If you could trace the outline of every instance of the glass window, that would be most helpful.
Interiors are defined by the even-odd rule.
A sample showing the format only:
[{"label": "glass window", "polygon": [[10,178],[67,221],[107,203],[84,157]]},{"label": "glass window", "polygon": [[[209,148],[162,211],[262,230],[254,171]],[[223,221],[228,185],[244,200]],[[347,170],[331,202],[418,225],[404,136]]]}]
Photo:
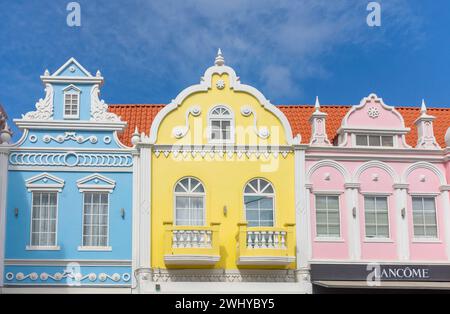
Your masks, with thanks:
[{"label": "glass window", "polygon": [[79,94],[75,92],[66,92],[64,95],[64,117],[69,118],[78,118],[79,116]]},{"label": "glass window", "polygon": [[249,227],[274,226],[274,190],[271,184],[267,181],[263,179],[254,179],[247,184],[244,190],[244,199],[246,218]]},{"label": "glass window", "polygon": [[389,231],[388,208],[388,201],[387,197],[373,196],[366,196],[364,200],[365,200],[365,229],[367,238],[389,238]]},{"label": "glass window", "polygon": [[57,213],[57,192],[32,192],[32,214],[31,237],[31,246],[41,246],[45,247],[52,246],[56,246],[56,235]]},{"label": "glass window", "polygon": [[316,195],[316,233],[318,237],[340,237],[340,228],[339,205],[339,196]]},{"label": "glass window", "polygon": [[104,247],[108,246],[108,231],[109,223],[108,219],[109,211],[109,194],[105,192],[85,192],[84,195],[83,227],[83,246],[92,247]]},{"label": "glass window", "polygon": [[175,185],[175,224],[179,226],[203,226],[205,223],[204,187],[200,181],[194,178],[189,177],[181,180]]},{"label": "glass window", "polygon": [[226,107],[220,106],[215,108],[211,111],[210,118],[210,139],[214,141],[231,140],[231,127],[232,116],[230,111]]},{"label": "glass window", "polygon": [[393,147],[393,136],[389,136],[369,135],[356,135],[356,145],[359,146],[381,147]]},{"label": "glass window", "polygon": [[413,219],[414,237],[419,238],[437,238],[437,224],[435,202],[435,197],[412,197],[413,211]]}]

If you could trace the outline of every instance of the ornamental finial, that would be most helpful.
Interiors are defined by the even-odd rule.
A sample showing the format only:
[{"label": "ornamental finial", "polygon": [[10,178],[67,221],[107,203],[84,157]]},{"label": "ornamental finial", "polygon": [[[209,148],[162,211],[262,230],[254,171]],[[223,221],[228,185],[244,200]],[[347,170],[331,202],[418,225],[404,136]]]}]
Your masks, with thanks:
[{"label": "ornamental finial", "polygon": [[319,98],[320,97],[316,96],[315,104],[314,108],[315,106],[315,111],[318,112],[320,111],[320,105]]},{"label": "ornamental finial", "polygon": [[422,99],[421,109],[421,113],[424,114],[426,114],[427,110],[426,106],[425,101],[426,100]]},{"label": "ornamental finial", "polygon": [[222,54],[221,50],[219,47],[216,58],[215,59],[215,65],[218,66],[223,66],[225,62],[225,61]]}]

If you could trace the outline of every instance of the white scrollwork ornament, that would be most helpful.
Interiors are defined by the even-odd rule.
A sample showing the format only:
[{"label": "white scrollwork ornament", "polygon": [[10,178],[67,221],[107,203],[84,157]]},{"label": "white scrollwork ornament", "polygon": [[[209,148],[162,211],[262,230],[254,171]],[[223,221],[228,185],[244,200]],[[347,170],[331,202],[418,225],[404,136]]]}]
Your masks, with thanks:
[{"label": "white scrollwork ornament", "polygon": [[25,120],[52,120],[53,118],[53,94],[54,94],[52,85],[50,84],[46,84],[45,90],[46,94],[45,98],[38,101],[35,106],[36,106],[36,111],[29,112],[21,116]]},{"label": "white scrollwork ornament", "polygon": [[172,133],[173,136],[178,139],[183,138],[188,133],[189,129],[189,115],[193,115],[195,117],[199,116],[201,113],[201,108],[198,106],[193,106],[186,112],[185,125],[183,126],[178,126],[173,128]]},{"label": "white scrollwork ornament", "polygon": [[246,117],[248,117],[253,114],[254,119],[254,123],[253,124],[254,130],[258,137],[263,138],[261,139],[266,139],[270,136],[270,132],[268,128],[266,127],[262,127],[258,128],[257,123],[257,118],[256,114],[252,109],[252,108],[248,106],[245,106],[241,107],[241,114]]},{"label": "white scrollwork ornament", "polygon": [[99,99],[100,90],[98,84],[97,84],[92,87],[91,92],[91,120],[101,122],[121,122],[120,118],[115,114],[108,111],[108,105],[104,101]]}]

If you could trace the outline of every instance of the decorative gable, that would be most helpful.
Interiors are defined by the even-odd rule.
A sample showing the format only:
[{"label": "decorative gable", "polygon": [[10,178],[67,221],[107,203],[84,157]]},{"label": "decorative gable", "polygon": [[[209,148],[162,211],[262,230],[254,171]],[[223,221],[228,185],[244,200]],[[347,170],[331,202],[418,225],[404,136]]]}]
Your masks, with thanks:
[{"label": "decorative gable", "polygon": [[64,180],[52,175],[48,173],[42,173],[42,174],[34,176],[26,180],[25,183],[26,186],[30,192],[36,190],[56,190],[60,192],[64,186],[65,182]]},{"label": "decorative gable", "polygon": [[354,146],[380,147],[403,148],[410,148],[405,141],[405,135],[411,130],[406,127],[402,115],[393,106],[389,106],[384,103],[382,99],[375,94],[370,94],[369,96],[362,99],[359,105],[352,107],[347,113],[342,122],[340,129],[338,130],[339,138],[339,146],[353,147]]},{"label": "decorative gable", "polygon": [[96,173],[88,176],[81,179],[77,180],[77,186],[80,192],[91,191],[105,191],[110,193],[114,190],[116,183],[115,181],[106,177]]},{"label": "decorative gable", "polygon": [[72,57],[63,65],[52,75],[53,77],[57,76],[68,77],[92,77],[92,76],[76,59]]}]

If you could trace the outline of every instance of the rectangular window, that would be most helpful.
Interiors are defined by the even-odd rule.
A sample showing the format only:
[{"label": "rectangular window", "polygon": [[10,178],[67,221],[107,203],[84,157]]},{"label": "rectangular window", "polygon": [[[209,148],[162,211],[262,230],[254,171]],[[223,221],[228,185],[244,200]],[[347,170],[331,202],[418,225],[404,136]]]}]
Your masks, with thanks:
[{"label": "rectangular window", "polygon": [[437,221],[436,216],[435,197],[412,197],[413,211],[414,238],[437,238]]},{"label": "rectangular window", "polygon": [[211,123],[211,139],[214,140],[230,140],[231,138],[231,131],[230,133],[231,127],[231,121],[229,120],[212,120]]},{"label": "rectangular window", "polygon": [[75,93],[68,93],[64,94],[64,117],[69,118],[78,118],[79,116],[79,94]]},{"label": "rectangular window", "polygon": [[270,227],[274,226],[274,216],[273,218],[274,208],[273,197],[269,196],[255,195],[245,195],[244,198],[246,213],[246,219],[249,227]]},{"label": "rectangular window", "polygon": [[176,225],[181,226],[204,226],[204,200],[203,196],[179,196],[177,195],[175,199],[176,205]]},{"label": "rectangular window", "polygon": [[32,212],[31,235],[31,246],[40,247],[47,247],[56,246],[56,236],[57,214],[57,192],[32,192]]},{"label": "rectangular window", "polygon": [[389,238],[389,231],[388,208],[388,198],[383,196],[366,196],[364,200],[365,202],[365,230],[367,238]]},{"label": "rectangular window", "polygon": [[339,197],[337,196],[316,195],[316,231],[317,237],[340,237]]},{"label": "rectangular window", "polygon": [[380,147],[393,147],[393,136],[389,136],[369,135],[356,135],[356,145],[359,146]]},{"label": "rectangular window", "polygon": [[108,246],[109,208],[109,193],[103,192],[84,192],[84,199],[83,222],[83,246],[88,247],[104,247]]}]

